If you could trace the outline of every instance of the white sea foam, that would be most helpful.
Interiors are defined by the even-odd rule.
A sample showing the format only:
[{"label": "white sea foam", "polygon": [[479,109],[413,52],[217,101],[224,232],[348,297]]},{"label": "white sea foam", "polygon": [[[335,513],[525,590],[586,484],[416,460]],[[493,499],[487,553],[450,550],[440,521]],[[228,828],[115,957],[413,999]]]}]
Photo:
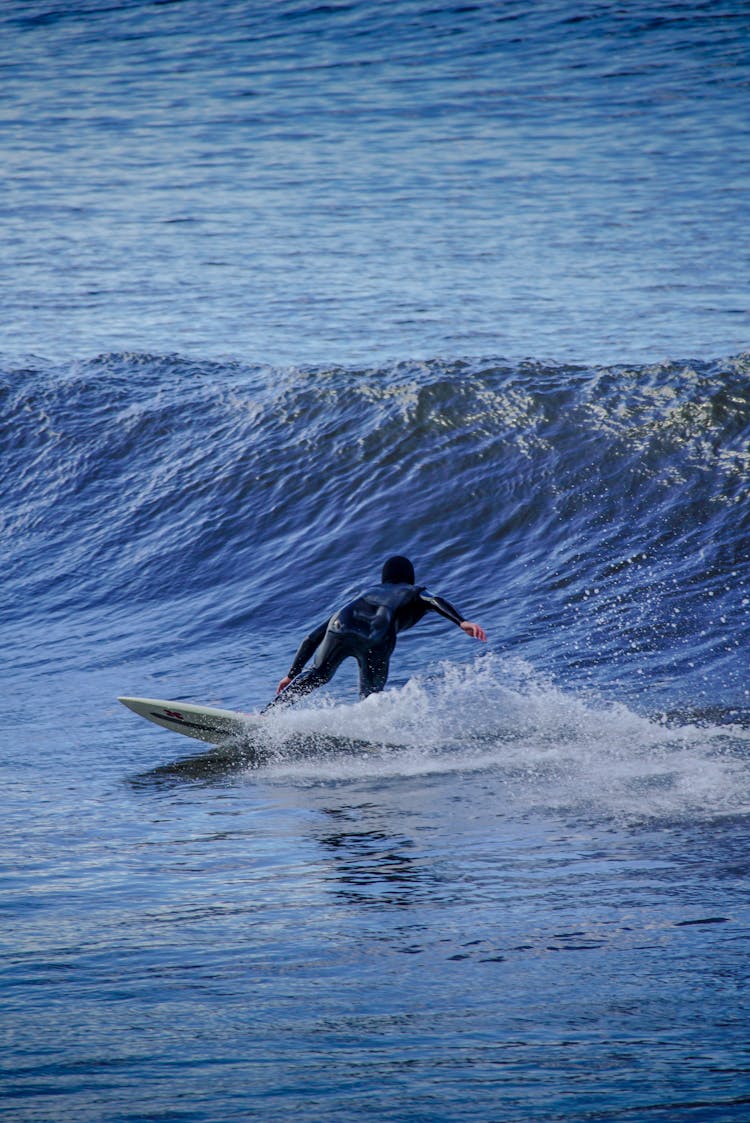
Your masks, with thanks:
[{"label": "white sea foam", "polygon": [[487,772],[493,775],[508,807],[631,819],[706,817],[750,813],[750,730],[739,725],[686,722],[644,716],[621,704],[569,693],[564,687],[538,676],[527,663],[485,655],[469,666],[441,665],[434,674],[352,704],[335,705],[321,697],[305,706],[272,714],[263,734],[272,761],[265,773],[268,778],[312,782],[382,780],[411,776]]}]

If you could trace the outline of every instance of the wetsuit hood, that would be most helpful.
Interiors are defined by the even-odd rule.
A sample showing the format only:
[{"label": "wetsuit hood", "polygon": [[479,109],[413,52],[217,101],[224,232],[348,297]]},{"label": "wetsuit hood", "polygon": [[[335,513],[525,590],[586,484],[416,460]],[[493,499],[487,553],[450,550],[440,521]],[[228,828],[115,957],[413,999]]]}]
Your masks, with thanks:
[{"label": "wetsuit hood", "polygon": [[413,585],[415,581],[415,575],[413,566],[410,560],[402,556],[393,556],[386,560],[383,566],[381,579],[383,584],[392,583],[404,583]]}]

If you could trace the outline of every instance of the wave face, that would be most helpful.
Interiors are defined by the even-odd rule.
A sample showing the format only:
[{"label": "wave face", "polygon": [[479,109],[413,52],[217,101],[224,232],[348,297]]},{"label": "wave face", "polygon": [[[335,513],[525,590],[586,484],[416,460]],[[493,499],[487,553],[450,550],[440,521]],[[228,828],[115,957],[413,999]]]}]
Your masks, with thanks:
[{"label": "wave face", "polygon": [[[68,660],[96,646],[97,660],[116,661],[134,639],[150,658],[180,651],[193,659],[247,667],[255,656],[271,662],[254,680],[253,705],[285,668],[300,636],[378,574],[382,558],[396,551],[413,556],[419,580],[486,625],[494,653],[520,657],[568,688],[587,688],[643,709],[741,709],[747,706],[749,505],[748,355],[714,362],[592,369],[499,361],[399,363],[377,368],[274,369],[121,353],[63,367],[42,364],[5,371],[2,382],[4,456],[3,537],[7,637],[16,637],[24,666],[49,668],[65,643]],[[396,684],[437,659],[468,652],[436,619],[403,638],[394,668]],[[40,638],[30,655],[29,630]],[[51,625],[65,620],[64,638]]]}]

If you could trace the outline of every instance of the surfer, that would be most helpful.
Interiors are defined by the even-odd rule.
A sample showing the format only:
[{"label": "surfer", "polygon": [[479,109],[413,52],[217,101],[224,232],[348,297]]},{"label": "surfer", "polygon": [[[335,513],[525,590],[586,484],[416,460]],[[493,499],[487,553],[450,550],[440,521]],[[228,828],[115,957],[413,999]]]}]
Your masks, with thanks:
[{"label": "surfer", "polygon": [[[301,643],[288,673],[279,682],[276,698],[266,708],[294,702],[329,681],[346,657],[355,657],[359,666],[360,697],[365,697],[384,688],[388,675],[390,658],[395,646],[398,633],[413,626],[431,609],[458,625],[470,637],[485,642],[488,637],[481,626],[466,620],[449,602],[416,585],[413,565],[406,557],[395,556],[388,559],[383,566],[380,584],[368,589],[313,630]],[[303,669],[313,654],[313,663],[307,670]]]}]

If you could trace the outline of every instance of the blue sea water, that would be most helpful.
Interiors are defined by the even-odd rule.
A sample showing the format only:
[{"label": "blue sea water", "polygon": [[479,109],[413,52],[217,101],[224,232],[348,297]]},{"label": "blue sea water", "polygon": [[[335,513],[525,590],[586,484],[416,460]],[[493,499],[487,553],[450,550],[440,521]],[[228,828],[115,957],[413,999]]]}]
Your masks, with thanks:
[{"label": "blue sea water", "polygon": [[[18,1122],[322,1120],[722,1123],[750,1118],[747,967],[750,815],[750,355],[748,351],[749,9],[738,2],[332,2],[9,0],[0,11],[3,195],[0,213],[0,556],[3,578],[0,1086],[4,1117]],[[272,695],[302,636],[378,573],[390,552],[413,556],[419,579],[489,631],[485,648],[434,616],[400,639],[387,691],[360,703],[349,666],[319,695],[212,751],[141,721],[115,701],[131,693],[257,711]]]}]

